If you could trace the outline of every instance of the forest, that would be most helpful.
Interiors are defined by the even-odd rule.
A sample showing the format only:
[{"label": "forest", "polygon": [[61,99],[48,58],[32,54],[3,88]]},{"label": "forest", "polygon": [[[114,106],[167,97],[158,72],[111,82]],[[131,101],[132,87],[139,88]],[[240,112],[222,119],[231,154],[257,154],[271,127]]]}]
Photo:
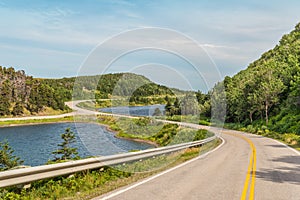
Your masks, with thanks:
[{"label": "forest", "polygon": [[22,116],[39,114],[40,112],[44,112],[50,109],[64,112],[69,110],[64,103],[73,99],[96,99],[98,103],[101,103],[101,99],[122,98],[126,98],[131,105],[140,104],[146,104],[165,103],[164,99],[166,95],[183,94],[183,91],[176,89],[170,89],[164,86],[154,83],[144,76],[130,73],[120,73],[89,76],[84,76],[56,79],[33,78],[32,76],[27,76],[24,71],[17,71],[11,67],[8,68],[0,66],[0,116]]},{"label": "forest", "polygon": [[[202,94],[200,91],[193,93],[186,94],[183,98],[167,98],[166,113],[168,116],[181,115],[194,115],[198,112],[201,118],[206,120],[207,125],[211,116],[211,111],[213,103],[220,99],[224,99],[227,107],[219,110],[226,110],[225,121],[227,127],[232,128],[246,130],[250,132],[263,132],[274,131],[278,133],[295,133],[300,135],[300,22],[292,32],[283,36],[278,45],[266,52],[257,60],[251,63],[246,69],[241,71],[232,77],[226,76],[223,81],[218,83],[206,94]],[[181,110],[185,107],[185,111]]]},{"label": "forest", "polygon": [[13,67],[8,68],[0,66],[0,116],[15,116],[35,114],[40,112],[46,108],[51,108],[55,110],[65,110],[67,109],[64,104],[64,100],[67,99],[61,91],[54,88],[49,85],[41,80],[35,79],[31,76],[27,76],[24,71],[15,71]]},{"label": "forest", "polygon": [[245,126],[250,125],[264,125],[274,131],[282,133],[295,133],[300,134],[300,47],[300,22],[292,32],[283,36],[278,44],[274,48],[263,54],[260,58],[249,65],[247,69],[241,71],[232,77],[226,77],[223,81],[226,93],[227,109],[226,122],[231,123],[240,123]]}]

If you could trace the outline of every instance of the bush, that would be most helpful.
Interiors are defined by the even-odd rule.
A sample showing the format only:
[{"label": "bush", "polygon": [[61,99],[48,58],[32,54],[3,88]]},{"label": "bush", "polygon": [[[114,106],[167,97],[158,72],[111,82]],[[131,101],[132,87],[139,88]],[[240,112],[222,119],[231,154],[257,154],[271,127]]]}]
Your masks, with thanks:
[{"label": "bush", "polygon": [[202,125],[210,126],[211,124],[211,123],[204,120],[199,120],[199,124]]},{"label": "bush", "polygon": [[283,141],[291,145],[293,145],[300,144],[300,136],[297,135],[292,133],[287,133],[282,136]]},{"label": "bush", "polygon": [[248,131],[246,132],[255,133],[256,131],[256,129],[252,126],[254,125],[248,125],[246,129]]}]

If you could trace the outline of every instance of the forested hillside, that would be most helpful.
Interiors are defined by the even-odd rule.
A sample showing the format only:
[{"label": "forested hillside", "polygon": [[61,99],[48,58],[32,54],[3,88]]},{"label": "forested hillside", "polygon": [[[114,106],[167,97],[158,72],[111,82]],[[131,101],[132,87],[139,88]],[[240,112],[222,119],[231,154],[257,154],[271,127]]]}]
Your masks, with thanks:
[{"label": "forested hillside", "polygon": [[[115,97],[128,98],[131,104],[144,104],[165,103],[164,99],[166,95],[174,95],[170,89],[164,86],[153,83],[150,80],[143,76],[130,73],[121,73],[89,76],[85,76],[57,79],[47,79],[35,78],[26,75],[24,71],[16,71],[11,66],[10,68],[0,67],[0,88],[1,92],[0,101],[0,116],[16,116],[37,114],[50,108],[54,110],[59,110],[63,111],[67,109],[64,104],[64,102],[72,100],[72,97],[76,99],[98,99],[97,103],[102,101],[99,99],[105,99]],[[173,90],[178,93],[183,93],[181,90]]]},{"label": "forested hillside", "polygon": [[0,92],[1,90],[0,99],[0,116],[21,115],[26,115],[35,114],[42,111],[47,108],[51,108],[55,110],[64,110],[65,106],[59,90],[56,89],[41,81],[30,76],[26,76],[25,71],[15,71],[14,68],[6,68],[0,66]]},{"label": "forested hillside", "polygon": [[271,130],[284,133],[285,132],[300,134],[300,22],[291,33],[283,36],[278,45],[273,49],[263,54],[261,58],[250,64],[247,69],[240,72],[231,78],[226,76],[223,82],[226,90],[227,106],[227,122],[240,123],[245,126],[250,125],[265,125]]}]

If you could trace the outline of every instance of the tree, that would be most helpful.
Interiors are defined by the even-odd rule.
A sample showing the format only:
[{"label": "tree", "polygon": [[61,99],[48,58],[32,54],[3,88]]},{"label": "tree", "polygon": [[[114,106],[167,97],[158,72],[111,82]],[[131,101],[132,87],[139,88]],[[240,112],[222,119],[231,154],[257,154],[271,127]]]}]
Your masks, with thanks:
[{"label": "tree", "polygon": [[225,120],[226,114],[226,95],[225,88],[223,82],[218,82],[214,87],[211,92],[211,121],[217,123],[221,122],[222,124]]},{"label": "tree", "polygon": [[6,80],[1,84],[0,85],[0,115],[5,116],[10,114],[10,109],[9,111],[10,106],[11,88],[11,84],[10,80]]},{"label": "tree", "polygon": [[167,98],[167,100],[168,100],[166,105],[165,107],[165,111],[167,116],[180,115],[181,113],[181,108],[180,103],[177,97],[172,105],[172,103],[170,98]]},{"label": "tree", "polygon": [[20,160],[20,158],[14,155],[13,156],[14,151],[9,145],[8,141],[3,141],[5,142],[0,142],[0,171],[7,170],[15,167],[20,165],[25,161]]},{"label": "tree", "polygon": [[21,103],[22,102],[16,102],[15,106],[13,107],[12,114],[13,115],[15,116],[23,114],[23,107]]},{"label": "tree", "polygon": [[192,94],[186,94],[182,100],[181,99],[180,108],[180,113],[183,115],[199,115],[200,111],[198,102],[196,96]]},{"label": "tree", "polygon": [[279,94],[283,91],[285,87],[282,81],[272,73],[275,65],[275,61],[270,60],[272,61],[267,62],[264,69],[262,71],[261,69],[260,84],[258,90],[260,94],[260,98],[263,103],[265,112],[265,119],[267,125],[269,117],[268,114],[271,107],[279,101]]},{"label": "tree", "polygon": [[71,128],[68,128],[64,131],[66,132],[62,134],[61,137],[64,141],[60,144],[57,145],[60,147],[58,150],[52,152],[55,156],[54,160],[52,161],[62,161],[74,159],[79,159],[77,148],[74,148],[70,147],[71,144],[76,142],[75,134],[69,129]]},{"label": "tree", "polygon": [[161,116],[162,114],[161,110],[159,108],[155,108],[153,115],[154,116]]}]

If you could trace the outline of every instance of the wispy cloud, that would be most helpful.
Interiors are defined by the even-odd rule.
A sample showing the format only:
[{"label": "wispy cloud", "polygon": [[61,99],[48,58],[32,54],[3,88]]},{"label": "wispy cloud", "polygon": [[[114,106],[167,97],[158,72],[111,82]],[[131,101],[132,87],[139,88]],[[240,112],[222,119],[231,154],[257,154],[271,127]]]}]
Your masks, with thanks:
[{"label": "wispy cloud", "polygon": [[49,54],[49,53],[53,54],[62,55],[75,56],[79,56],[83,58],[87,55],[83,54],[77,53],[71,51],[57,50],[46,48],[39,48],[35,47],[25,46],[8,45],[0,44],[1,49],[2,47],[2,52],[4,49],[4,51],[8,49],[11,50],[15,50],[23,52],[29,52],[29,51],[37,53],[37,52],[45,54]]},{"label": "wispy cloud", "polygon": [[[0,0],[0,22],[1,26],[0,39],[0,46],[4,50],[0,52],[0,60],[12,66],[23,62],[32,65],[32,70],[38,69],[36,59],[41,57],[40,62],[45,62],[49,71],[57,64],[65,63],[69,65],[78,66],[79,60],[98,44],[123,31],[137,28],[160,27],[173,29],[191,37],[215,60],[222,66],[231,66],[223,70],[223,74],[233,74],[252,61],[265,51],[273,47],[282,35],[292,29],[300,18],[299,9],[300,1],[293,1],[289,3],[268,0],[264,1],[254,0],[250,2],[232,1],[185,1],[175,0],[171,1],[165,0],[159,1],[100,0],[83,3],[79,1],[36,1],[32,2]],[[201,54],[191,48],[191,42],[167,35],[161,35],[166,39],[161,44],[165,47],[174,47],[195,59]],[[151,40],[156,36],[141,37],[141,36],[129,41],[119,41],[115,44],[108,47],[107,54],[116,51],[120,48],[134,47],[146,40],[151,44]],[[127,59],[127,65],[134,65],[137,58]],[[172,65],[179,69],[181,65],[173,61]],[[55,73],[62,74],[66,72],[58,69]],[[74,72],[78,70],[74,67]]]},{"label": "wispy cloud", "polygon": [[201,47],[213,48],[213,49],[217,48],[228,49],[240,49],[238,47],[232,46],[223,45],[213,44],[200,44]]}]

